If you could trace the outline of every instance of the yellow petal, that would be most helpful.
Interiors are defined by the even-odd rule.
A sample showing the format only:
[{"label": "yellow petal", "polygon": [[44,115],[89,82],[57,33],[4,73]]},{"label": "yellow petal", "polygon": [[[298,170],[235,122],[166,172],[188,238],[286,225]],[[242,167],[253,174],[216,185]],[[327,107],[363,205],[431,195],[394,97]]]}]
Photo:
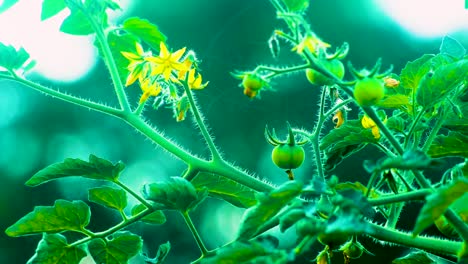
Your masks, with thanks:
[{"label": "yellow petal", "polygon": [[362,126],[367,129],[368,128],[376,127],[376,125],[374,121],[366,115],[364,115],[361,121]]},{"label": "yellow petal", "polygon": [[130,52],[126,52],[122,51],[121,54],[126,58],[129,60],[133,61],[134,60],[141,60],[141,56],[138,55]]},{"label": "yellow petal", "polygon": [[379,129],[377,126],[373,126],[371,130],[373,135],[375,139],[379,139],[380,138],[380,134]]},{"label": "yellow petal", "polygon": [[144,52],[143,48],[140,43],[137,42],[136,45],[136,49],[137,53],[141,56],[145,53]]},{"label": "yellow petal", "polygon": [[159,57],[162,58],[166,58],[170,56],[170,54],[164,42],[161,41],[160,44],[160,52]]},{"label": "yellow petal", "polygon": [[171,57],[173,61],[177,61],[178,62],[179,60],[185,52],[186,48],[185,46],[184,48],[182,48],[173,53]]}]

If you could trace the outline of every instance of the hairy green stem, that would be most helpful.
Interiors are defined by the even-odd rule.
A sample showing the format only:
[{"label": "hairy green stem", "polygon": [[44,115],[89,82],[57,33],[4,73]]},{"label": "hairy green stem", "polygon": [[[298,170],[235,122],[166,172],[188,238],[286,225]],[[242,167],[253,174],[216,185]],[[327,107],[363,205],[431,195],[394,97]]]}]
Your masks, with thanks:
[{"label": "hairy green stem", "polygon": [[317,172],[319,176],[324,182],[326,181],[325,176],[323,169],[322,157],[321,155],[319,142],[320,140],[320,133],[323,126],[324,121],[326,120],[326,116],[324,114],[325,101],[326,89],[324,86],[322,89],[319,108],[320,107],[318,119],[316,123],[313,131],[309,139],[313,148],[315,164],[316,166]]},{"label": "hairy green stem", "polygon": [[202,257],[206,256],[208,253],[208,251],[203,242],[200,236],[191,219],[188,213],[189,212],[181,212],[182,215],[195,240],[202,254]]},{"label": "hairy green stem", "polygon": [[448,240],[443,240],[439,238],[425,237],[417,236],[419,237],[414,237],[410,234],[380,226],[380,225],[369,223],[369,227],[366,234],[376,239],[401,245],[420,249],[444,254],[449,255],[456,255],[462,244],[461,242],[450,241]]},{"label": "hairy green stem", "polygon": [[131,110],[124,87],[119,74],[116,62],[109,45],[107,40],[107,36],[103,30],[102,25],[97,24],[95,20],[89,16],[87,17],[96,33],[96,38],[100,44],[103,55],[105,61],[110,74],[111,78],[113,82],[115,92],[117,96],[121,109],[126,112],[130,112]]},{"label": "hairy green stem", "polygon": [[370,205],[375,206],[404,202],[415,201],[424,201],[426,196],[430,195],[433,191],[429,189],[419,189],[419,190],[402,193],[397,194],[385,195],[381,196],[377,198],[370,198],[369,201]]},{"label": "hairy green stem", "polygon": [[422,152],[423,150],[426,154],[429,149],[440,130],[445,120],[446,115],[445,113],[447,112],[442,106],[440,111],[442,111],[437,119],[437,120],[435,124],[425,142],[423,146],[422,147]]},{"label": "hairy green stem", "polygon": [[32,88],[36,90],[45,94],[61,100],[67,102],[80,106],[94,110],[100,112],[114,116],[121,115],[122,111],[118,109],[101,104],[61,92],[47,87],[19,77],[17,76],[12,76],[4,74],[0,74],[0,79],[4,79],[13,81]]},{"label": "hairy green stem", "polygon": [[212,136],[210,135],[206,126],[199,110],[199,108],[195,101],[194,97],[190,88],[187,83],[188,82],[184,82],[183,84],[185,92],[189,100],[190,106],[191,106],[191,110],[195,118],[197,124],[201,131],[202,135],[204,138],[206,142],[211,153],[212,159],[215,160],[222,160],[222,158],[219,151],[214,143]]},{"label": "hairy green stem", "polygon": [[276,75],[281,74],[293,72],[303,70],[308,68],[311,66],[308,64],[303,64],[301,65],[288,67],[286,68],[276,68],[264,66],[258,66],[256,69],[257,71],[260,70],[270,71],[271,73],[266,75],[265,78],[270,78]]},{"label": "hairy green stem", "polygon": [[413,121],[409,130],[409,131],[405,137],[404,146],[406,149],[408,146],[408,142],[409,144],[410,138],[411,138],[416,127],[423,116],[425,112],[426,111],[421,111],[417,114],[416,118]]}]

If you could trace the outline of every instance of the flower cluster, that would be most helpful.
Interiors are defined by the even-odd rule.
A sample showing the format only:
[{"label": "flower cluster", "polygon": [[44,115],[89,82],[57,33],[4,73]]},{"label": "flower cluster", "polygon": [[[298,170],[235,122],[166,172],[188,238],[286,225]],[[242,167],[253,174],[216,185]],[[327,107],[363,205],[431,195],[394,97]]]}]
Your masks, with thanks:
[{"label": "flower cluster", "polygon": [[202,76],[198,71],[197,59],[192,51],[187,52],[185,47],[174,52],[170,52],[165,43],[160,41],[160,48],[158,56],[154,56],[149,52],[145,52],[142,46],[138,42],[136,46],[136,53],[126,52],[121,52],[123,56],[129,60],[128,69],[129,73],[125,85],[129,86],[138,81],[142,94],[138,104],[143,104],[151,97],[156,97],[158,102],[172,104],[177,121],[181,121],[185,119],[185,113],[188,111],[189,107],[184,89],[180,89],[185,86],[191,89],[200,90],[206,87],[208,83],[202,83]]}]

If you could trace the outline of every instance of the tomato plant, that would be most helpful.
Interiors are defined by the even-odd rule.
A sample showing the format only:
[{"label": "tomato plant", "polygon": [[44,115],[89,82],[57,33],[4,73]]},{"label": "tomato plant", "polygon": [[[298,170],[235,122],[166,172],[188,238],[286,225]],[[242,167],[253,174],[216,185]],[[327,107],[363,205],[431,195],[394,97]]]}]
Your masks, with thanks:
[{"label": "tomato plant", "polygon": [[380,101],[385,95],[384,84],[382,80],[375,77],[366,77],[361,80],[357,81],[354,87],[353,95],[359,105],[364,106],[370,106],[374,105]]},{"label": "tomato plant", "polygon": [[[334,76],[341,80],[344,77],[345,73],[345,69],[343,64],[340,60],[336,59],[331,59],[333,60],[323,60],[322,64],[326,70],[330,71]],[[334,83],[332,79],[329,78],[324,75],[316,70],[309,68],[307,69],[306,70],[306,76],[310,83],[316,85],[331,85]]]}]

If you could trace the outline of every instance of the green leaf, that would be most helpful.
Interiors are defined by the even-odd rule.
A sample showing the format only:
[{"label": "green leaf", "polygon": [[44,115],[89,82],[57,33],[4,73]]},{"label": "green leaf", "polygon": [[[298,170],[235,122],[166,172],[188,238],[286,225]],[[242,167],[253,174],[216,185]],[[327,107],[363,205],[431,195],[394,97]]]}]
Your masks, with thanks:
[{"label": "green leaf", "polygon": [[67,7],[65,0],[43,0],[42,4],[41,19],[43,21],[56,15]]},{"label": "green leaf", "polygon": [[10,8],[14,6],[19,0],[3,0],[0,5],[0,14],[6,11]]},{"label": "green leaf", "polygon": [[119,232],[114,234],[110,240],[106,239],[106,240],[100,238],[91,240],[88,245],[88,248],[91,255],[96,263],[117,264],[127,264],[128,260],[140,252],[143,244],[142,239],[138,236],[129,232]]},{"label": "green leaf", "polygon": [[[163,212],[159,210],[157,210],[142,218],[141,221],[150,224],[160,225],[165,223],[166,222],[166,218]],[[143,204],[139,204],[135,206],[134,206],[131,211],[132,216],[134,216],[145,210],[146,208]]]},{"label": "green leaf", "polygon": [[146,263],[156,264],[160,264],[164,263],[165,260],[168,255],[171,248],[171,245],[169,241],[165,243],[160,245],[158,248],[157,254],[156,254],[155,258],[150,258],[146,256],[144,256],[144,259]]},{"label": "green leaf", "polygon": [[89,157],[89,161],[78,159],[67,158],[62,162],[53,164],[41,170],[31,177],[26,183],[27,186],[37,186],[46,182],[64,177],[77,176],[98,180],[105,180],[114,182],[119,176],[121,172],[126,166],[120,161],[115,164],[91,154]]},{"label": "green leaf", "polygon": [[159,51],[160,42],[166,42],[166,36],[159,31],[158,27],[147,20],[136,17],[132,17],[125,20],[123,24],[123,29],[127,32],[137,37],[146,43],[154,49]]},{"label": "green leaf", "polygon": [[361,124],[361,120],[348,120],[345,124],[338,128],[332,130],[325,136],[321,139],[320,149],[325,151],[325,169],[328,171],[333,169],[346,158],[362,149],[368,143],[375,143],[379,141],[372,134],[371,129],[364,129]]},{"label": "green leaf", "polygon": [[438,135],[433,142],[428,151],[428,155],[433,158],[446,157],[463,157],[468,158],[468,135],[463,134],[458,132],[454,132],[450,131],[447,136],[443,135]]},{"label": "green leaf", "polygon": [[466,49],[456,40],[455,39],[448,36],[445,36],[442,41],[442,43],[440,49],[440,53],[449,55],[458,59],[460,59],[464,57],[466,53]]},{"label": "green leaf", "polygon": [[459,113],[458,113],[454,111],[449,112],[445,120],[444,121],[443,126],[448,129],[455,132],[460,132],[464,134],[468,135],[468,103],[461,103],[454,106],[458,107]]},{"label": "green leaf", "polygon": [[385,108],[395,108],[405,110],[409,108],[410,102],[409,97],[406,95],[400,94],[396,94],[394,95],[390,95],[383,98],[377,105],[378,107]]},{"label": "green leaf", "polygon": [[70,15],[67,17],[65,19],[62,23],[60,29],[60,31],[68,34],[75,35],[88,35],[94,33],[94,30],[88,18],[83,11],[77,9],[73,9]]},{"label": "green leaf", "polygon": [[72,202],[64,200],[56,200],[53,206],[36,206],[33,211],[23,217],[5,231],[7,235],[13,237],[40,233],[45,232],[52,233],[56,233],[64,231],[74,231],[81,232],[89,224],[91,213],[87,204],[82,201],[74,201]]},{"label": "green leaf", "polygon": [[[120,34],[114,31],[110,31],[107,37],[107,41],[110,48],[115,61],[120,78],[123,84],[124,82],[125,84],[127,76],[129,72],[127,68],[129,64],[129,60],[123,56],[121,52],[127,52],[137,54],[136,47],[137,39],[133,35],[129,34]],[[94,43],[95,46],[98,50],[100,56],[104,57],[100,44],[96,39]]]},{"label": "green leaf", "polygon": [[210,196],[222,199],[238,207],[245,208],[251,207],[256,204],[255,193],[253,190],[227,178],[217,174],[205,172],[201,172],[196,175],[191,181],[191,182],[198,191],[206,187]]},{"label": "green leaf", "polygon": [[127,195],[124,190],[108,187],[98,187],[96,188],[89,189],[88,197],[89,201],[99,204],[109,208],[118,210],[118,211],[122,212],[127,205]]},{"label": "green leaf", "polygon": [[417,103],[425,108],[423,109],[428,109],[446,98],[450,93],[452,91],[460,86],[466,77],[466,73],[468,70],[468,59],[459,61],[438,67],[434,71],[427,74],[422,78],[417,90],[416,97]]},{"label": "green leaf", "polygon": [[245,213],[238,233],[237,240],[248,240],[254,236],[263,224],[273,217],[285,206],[293,199],[301,193],[303,185],[299,182],[293,181],[289,181],[267,194],[261,194],[257,195],[257,200],[260,202],[255,206],[248,209]]},{"label": "green leaf", "polygon": [[44,233],[43,237],[39,243],[35,254],[26,264],[79,264],[81,260],[87,255],[85,251],[79,246],[70,247],[66,239],[63,235],[57,234],[48,234]]},{"label": "green leaf", "polygon": [[417,170],[426,169],[434,166],[440,163],[434,160],[433,160],[420,150],[412,149],[405,151],[401,157],[396,157],[384,158],[380,160],[375,164],[373,164],[369,161],[366,162],[368,172],[377,171],[381,171],[389,169],[410,170]]},{"label": "green leaf", "polygon": [[[430,253],[419,250],[413,250],[413,251],[406,255],[406,256],[398,258],[392,261],[392,264],[453,264],[455,263],[451,261]],[[463,262],[459,262],[457,263],[461,263]]]},{"label": "green leaf", "polygon": [[194,186],[188,181],[183,178],[177,177],[173,177],[166,181],[143,185],[143,194],[145,198],[160,204],[166,209],[177,210],[184,212],[193,209],[207,197],[208,193],[206,189],[197,192]]},{"label": "green leaf", "polygon": [[436,55],[430,54],[424,54],[423,56],[413,61],[407,63],[401,72],[400,76],[401,82],[401,86],[410,89],[414,91],[418,88],[420,80],[429,72],[431,68],[430,61]]},{"label": "green leaf", "polygon": [[442,216],[449,206],[460,197],[464,195],[468,190],[468,178],[460,178],[447,185],[439,188],[432,194],[426,197],[426,202],[419,213],[413,232],[414,237],[419,234],[433,223],[437,219]]},{"label": "green leaf", "polygon": [[30,58],[30,56],[28,52],[22,48],[16,49],[10,45],[5,45],[2,43],[0,43],[0,66],[8,70],[17,70],[22,68],[25,69],[29,68],[33,63],[33,61],[28,62]]},{"label": "green leaf", "polygon": [[246,263],[287,263],[287,253],[284,251],[274,249],[268,246],[263,245],[261,242],[255,241],[241,241],[237,241],[227,246],[223,247],[217,250],[215,256],[201,259],[201,264],[213,264]]},{"label": "green leaf", "polygon": [[289,11],[294,12],[302,12],[306,10],[308,8],[309,4],[309,0],[282,0],[284,4],[285,4]]}]

